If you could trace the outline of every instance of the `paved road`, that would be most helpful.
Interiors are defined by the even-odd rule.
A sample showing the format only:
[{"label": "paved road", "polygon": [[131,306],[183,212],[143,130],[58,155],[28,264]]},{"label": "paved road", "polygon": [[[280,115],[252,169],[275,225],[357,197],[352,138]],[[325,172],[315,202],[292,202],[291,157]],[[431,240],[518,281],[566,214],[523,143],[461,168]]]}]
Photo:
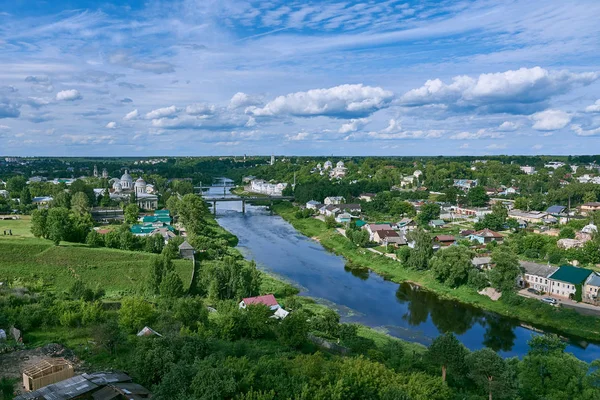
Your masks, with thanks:
[{"label": "paved road", "polygon": [[[557,297],[555,297],[558,303],[565,307],[572,308],[581,313],[581,314],[590,315],[600,316],[600,307],[585,303],[579,303],[571,300],[565,299],[561,299]],[[553,296],[545,295],[536,295],[527,291],[526,289],[522,289],[517,293],[521,296],[540,300],[545,297],[551,297]]]}]

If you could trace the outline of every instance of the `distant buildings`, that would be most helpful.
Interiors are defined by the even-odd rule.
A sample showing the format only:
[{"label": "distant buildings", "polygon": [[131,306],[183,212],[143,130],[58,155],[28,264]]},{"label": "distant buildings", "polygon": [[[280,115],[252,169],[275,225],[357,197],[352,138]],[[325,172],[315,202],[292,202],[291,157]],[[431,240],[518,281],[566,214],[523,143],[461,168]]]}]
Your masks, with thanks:
[{"label": "distant buildings", "polygon": [[256,193],[264,194],[272,196],[282,196],[283,190],[287,187],[288,183],[271,183],[264,180],[259,179],[255,179],[250,182],[250,191]]},{"label": "distant buildings", "polygon": [[454,181],[453,186],[458,188],[466,192],[467,192],[478,185],[478,180],[462,179],[454,179]]},{"label": "distant buildings", "polygon": [[134,182],[132,177],[126,169],[125,172],[120,179],[114,178],[110,180],[112,187],[109,191],[110,199],[118,202],[127,201],[134,195],[136,203],[139,208],[146,210],[154,210],[158,208],[158,196],[148,192],[148,186],[143,178],[140,177]]},{"label": "distant buildings", "polygon": [[520,170],[524,173],[528,175],[536,174],[535,173],[536,171],[535,167],[531,166],[520,166]]}]

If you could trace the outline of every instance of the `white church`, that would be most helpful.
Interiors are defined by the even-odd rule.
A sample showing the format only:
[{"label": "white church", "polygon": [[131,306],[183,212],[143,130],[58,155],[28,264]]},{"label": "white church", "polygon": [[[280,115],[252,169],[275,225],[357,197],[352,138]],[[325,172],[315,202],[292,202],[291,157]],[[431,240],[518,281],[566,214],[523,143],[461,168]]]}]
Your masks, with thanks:
[{"label": "white church", "polygon": [[134,182],[132,177],[126,169],[125,172],[120,179],[116,178],[111,179],[112,187],[110,190],[110,199],[117,201],[128,201],[131,197],[132,193],[135,194],[136,203],[140,209],[149,210],[156,210],[158,207],[158,196],[154,194],[154,186],[147,184],[144,179],[140,177]]}]

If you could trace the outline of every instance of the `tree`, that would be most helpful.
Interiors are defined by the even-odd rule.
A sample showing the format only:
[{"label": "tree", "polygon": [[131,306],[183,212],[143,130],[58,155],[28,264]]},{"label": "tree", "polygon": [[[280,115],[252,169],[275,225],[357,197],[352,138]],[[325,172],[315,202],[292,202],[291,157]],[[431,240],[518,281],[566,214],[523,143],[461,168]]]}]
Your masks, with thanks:
[{"label": "tree", "polygon": [[528,342],[529,349],[528,354],[531,355],[547,355],[559,353],[563,353],[566,348],[566,343],[561,340],[557,335],[549,334],[543,335],[538,335],[531,338]]},{"label": "tree", "polygon": [[299,310],[289,314],[286,318],[281,321],[278,327],[277,332],[280,341],[287,346],[298,348],[304,344],[306,340],[309,328],[307,321],[307,316],[305,312],[301,310]]},{"label": "tree", "polygon": [[583,197],[583,203],[596,202],[597,200],[597,194],[593,191],[588,191],[587,193],[586,191]]},{"label": "tree", "polygon": [[52,207],[60,207],[68,209],[72,208],[71,207],[71,197],[70,193],[64,190],[61,190],[53,196]]},{"label": "tree", "polygon": [[182,325],[194,331],[198,331],[198,325],[206,325],[208,322],[208,310],[201,299],[193,297],[189,297],[185,298],[179,298],[174,305],[174,318],[183,324]]},{"label": "tree", "polygon": [[53,207],[48,211],[47,222],[47,229],[48,237],[57,247],[61,241],[65,240],[70,229],[69,226],[69,210],[65,208],[61,207]]},{"label": "tree", "polygon": [[465,364],[465,357],[467,353],[466,349],[452,333],[447,333],[437,337],[428,348],[427,357],[432,363],[440,367],[442,372],[442,381],[446,381],[447,371],[449,369],[458,372],[463,371]]},{"label": "tree", "polygon": [[360,230],[347,230],[346,233],[351,242],[358,246],[363,247],[369,242],[369,235],[367,231],[362,229],[358,229]]},{"label": "tree", "polygon": [[513,289],[516,283],[517,276],[521,273],[518,258],[511,250],[505,246],[499,246],[492,253],[491,262],[496,265],[489,273],[489,278],[493,287],[501,291],[507,291]]},{"label": "tree", "polygon": [[127,297],[122,300],[121,307],[118,314],[119,325],[128,332],[134,333],[148,325],[153,321],[155,314],[154,307],[149,303],[140,297]]},{"label": "tree", "polygon": [[494,395],[497,398],[513,398],[514,394],[514,382],[509,372],[509,367],[505,360],[494,351],[488,348],[486,348],[470,353],[466,358],[466,362],[469,367],[469,371],[468,375],[482,391],[487,392],[489,400],[492,400]]},{"label": "tree", "polygon": [[417,229],[410,232],[407,237],[410,241],[414,241],[414,247],[411,249],[406,263],[410,267],[417,269],[426,269],[428,265],[429,260],[433,254],[432,240],[429,234],[425,231],[421,229]]},{"label": "tree", "polygon": [[477,186],[471,189],[470,189],[466,196],[466,199],[469,205],[475,207],[482,207],[486,206],[489,200],[489,196],[486,193],[486,189],[482,186]]},{"label": "tree", "polygon": [[71,207],[72,211],[78,215],[88,214],[90,210],[90,205],[89,200],[86,194],[82,192],[78,192],[73,195],[71,202]]},{"label": "tree", "polygon": [[570,239],[574,239],[575,237],[575,232],[573,228],[568,226],[566,227],[561,229],[559,233],[559,239],[566,238]]},{"label": "tree", "polygon": [[102,235],[100,235],[97,231],[92,229],[88,234],[86,238],[86,244],[93,247],[101,247],[104,245],[104,241]]},{"label": "tree", "polygon": [[139,207],[134,203],[130,203],[125,207],[124,212],[124,218],[126,223],[131,225],[136,223],[138,219],[139,211]]},{"label": "tree", "polygon": [[421,208],[419,213],[417,217],[418,222],[423,225],[426,225],[432,220],[439,218],[441,210],[440,206],[435,203],[425,203]]},{"label": "tree", "polygon": [[161,253],[165,245],[164,240],[161,234],[157,233],[158,234],[151,235],[146,237],[144,247],[144,251],[157,254]]},{"label": "tree", "polygon": [[6,185],[6,189],[10,194],[13,198],[17,197],[26,186],[27,185],[27,181],[25,177],[21,176],[15,176],[7,180]]},{"label": "tree", "polygon": [[334,216],[332,215],[330,215],[325,217],[325,223],[327,228],[330,229],[335,228],[337,224],[337,223]]},{"label": "tree", "polygon": [[182,296],[184,292],[183,285],[182,281],[178,274],[174,271],[168,271],[164,276],[160,284],[159,290],[160,296],[169,299],[178,298]]},{"label": "tree", "polygon": [[126,337],[115,319],[110,318],[104,323],[92,329],[92,334],[95,342],[98,346],[103,347],[112,355],[114,355],[119,345],[126,342]]},{"label": "tree", "polygon": [[414,206],[410,203],[406,201],[394,201],[390,209],[391,214],[398,215],[402,217],[408,216],[411,217],[417,214]]},{"label": "tree", "polygon": [[517,197],[515,200],[514,207],[515,209],[524,210],[529,210],[529,200],[525,197]]},{"label": "tree", "polygon": [[24,187],[20,193],[20,204],[25,206],[30,205],[32,201],[32,197],[30,191],[28,187]]},{"label": "tree", "polygon": [[165,275],[169,272],[173,271],[174,267],[171,258],[163,255],[153,257],[151,264],[149,280],[149,284],[150,288],[155,294],[159,293],[161,284]]},{"label": "tree", "polygon": [[40,237],[46,239],[48,238],[48,224],[47,226],[48,209],[40,209],[36,210],[32,213],[31,224],[31,231],[34,236],[39,238]]},{"label": "tree", "polygon": [[467,283],[469,271],[474,268],[471,262],[472,255],[471,252],[458,246],[453,246],[439,251],[431,260],[429,265],[436,279],[451,287],[456,287],[461,285]]}]

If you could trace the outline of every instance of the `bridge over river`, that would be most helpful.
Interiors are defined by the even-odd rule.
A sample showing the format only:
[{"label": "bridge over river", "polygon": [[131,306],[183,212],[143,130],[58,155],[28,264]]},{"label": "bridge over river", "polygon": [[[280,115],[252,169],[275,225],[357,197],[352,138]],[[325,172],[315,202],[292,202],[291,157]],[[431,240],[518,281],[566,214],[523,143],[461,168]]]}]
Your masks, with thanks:
[{"label": "bridge over river", "polygon": [[211,196],[205,198],[205,201],[213,204],[213,214],[216,215],[217,207],[216,207],[218,202],[242,202],[242,213],[245,213],[246,209],[246,202],[262,202],[266,201],[270,203],[270,208],[272,208],[274,201],[293,201],[295,197],[291,196],[230,196],[224,195],[223,197],[219,197]]}]

